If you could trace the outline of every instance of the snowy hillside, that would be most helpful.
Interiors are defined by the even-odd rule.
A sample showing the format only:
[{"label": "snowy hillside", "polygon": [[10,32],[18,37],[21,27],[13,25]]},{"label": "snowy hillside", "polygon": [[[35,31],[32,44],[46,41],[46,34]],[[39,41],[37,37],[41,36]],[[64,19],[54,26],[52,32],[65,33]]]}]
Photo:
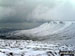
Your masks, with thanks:
[{"label": "snowy hillside", "polygon": [[[42,40],[42,41],[50,41],[50,42],[61,42],[61,43],[64,43],[64,44],[67,43],[67,44],[69,43],[72,44],[73,42],[75,42],[74,39],[75,39],[75,30],[74,29],[75,29],[75,21],[50,21],[50,22],[47,22],[37,27],[33,28],[33,29],[28,29],[28,30],[19,30],[19,31],[13,31],[13,32],[6,33],[6,35],[5,36],[2,36],[2,38],[5,38],[5,36],[6,36],[6,38],[9,38],[10,39],[10,38],[14,38],[14,39],[17,38],[17,39],[28,39],[28,40]],[[61,41],[61,40],[63,40]],[[68,40],[66,41],[66,40]],[[66,42],[64,43],[64,42]]]},{"label": "snowy hillside", "polygon": [[[55,42],[53,43],[58,42],[59,42],[63,44],[63,43],[66,44],[66,43],[69,44],[69,43],[74,45],[73,42],[75,42],[74,38],[75,40],[75,29],[74,31],[75,27],[75,21],[50,21],[52,22],[47,22],[39,26],[32,29],[24,30],[15,31],[11,33],[11,32],[6,34],[7,37],[5,38],[13,38],[22,39],[35,40],[39,40],[46,41]],[[61,42],[61,40],[62,40],[62,41]],[[67,40],[67,41],[66,42],[66,40]]]},{"label": "snowy hillside", "polygon": [[6,37],[8,37],[8,38],[12,37],[15,38],[13,37],[18,38],[24,38],[27,39],[25,38],[36,39],[41,40],[42,39],[46,39],[48,35],[50,39],[50,37],[51,35],[60,33],[61,32],[68,28],[72,25],[72,22],[66,21],[62,22],[64,21],[50,21],[52,22],[48,22],[41,25],[37,27],[32,29],[24,30],[15,31],[11,33],[7,33],[10,35]]},{"label": "snowy hillside", "polygon": [[[74,45],[75,39],[75,29],[74,31],[75,27],[75,22],[73,21],[50,21],[52,22],[48,22],[41,25],[37,27],[32,29],[24,30],[14,31],[6,34],[6,38],[15,38],[19,39],[18,38],[22,39],[20,38],[27,39],[29,40],[3,40],[2,38],[0,41],[0,54],[4,56],[5,55],[11,55],[11,51],[13,54],[14,55],[18,56],[19,55],[28,56],[32,55],[33,56],[49,56],[47,55],[55,56],[59,56],[59,50],[66,51],[71,51],[69,50],[74,51],[75,51],[75,43]],[[53,53],[48,53],[49,51]],[[31,41],[33,40],[37,40],[35,41]],[[40,40],[42,41],[37,41],[39,40]],[[16,50],[17,52],[14,51]],[[30,40],[28,39],[32,39]]]}]

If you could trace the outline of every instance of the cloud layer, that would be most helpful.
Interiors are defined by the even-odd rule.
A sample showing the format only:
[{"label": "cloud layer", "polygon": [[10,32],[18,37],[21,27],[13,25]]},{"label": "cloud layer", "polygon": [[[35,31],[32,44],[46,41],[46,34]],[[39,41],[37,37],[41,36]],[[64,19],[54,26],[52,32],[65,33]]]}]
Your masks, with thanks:
[{"label": "cloud layer", "polygon": [[[71,1],[73,0],[63,0],[62,2],[55,6],[56,7],[50,8],[49,6],[39,5],[35,8],[30,16],[30,17],[35,18],[38,20],[41,20],[39,19],[44,20],[75,20],[74,18],[75,18],[74,14],[75,16],[75,6],[74,8],[75,3],[74,5],[75,2]],[[72,2],[73,2],[73,3],[72,4]]]},{"label": "cloud layer", "polygon": [[74,17],[75,19],[74,13],[75,15],[75,11],[74,8],[75,10],[74,3],[75,2],[70,2],[73,0],[0,0],[0,22],[19,22],[34,21],[38,21],[42,20],[46,21],[53,20],[75,20]]}]

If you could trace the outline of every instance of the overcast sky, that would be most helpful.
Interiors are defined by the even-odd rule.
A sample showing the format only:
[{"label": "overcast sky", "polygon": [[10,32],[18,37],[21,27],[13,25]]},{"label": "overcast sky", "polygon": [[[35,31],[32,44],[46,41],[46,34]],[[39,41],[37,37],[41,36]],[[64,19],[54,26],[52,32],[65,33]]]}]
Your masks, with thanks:
[{"label": "overcast sky", "polygon": [[1,24],[3,22],[14,22],[12,23],[17,22],[26,22],[27,20],[34,21],[47,20],[47,21],[54,20],[75,20],[75,1],[73,0],[0,0],[0,20]]}]

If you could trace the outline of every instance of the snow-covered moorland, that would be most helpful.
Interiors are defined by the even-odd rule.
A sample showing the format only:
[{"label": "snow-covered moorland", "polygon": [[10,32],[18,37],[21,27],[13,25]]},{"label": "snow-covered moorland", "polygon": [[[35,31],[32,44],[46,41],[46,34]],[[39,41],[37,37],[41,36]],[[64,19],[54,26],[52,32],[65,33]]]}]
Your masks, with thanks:
[{"label": "snow-covered moorland", "polygon": [[[50,56],[48,55],[55,56],[59,56],[59,52],[60,50],[63,51],[75,51],[75,43],[74,45],[75,39],[75,29],[74,31],[75,27],[75,22],[73,21],[50,21],[52,22],[48,22],[41,25],[35,28],[26,30],[22,30],[6,33],[4,36],[2,33],[2,37],[6,36],[6,38],[17,38],[22,39],[22,38],[26,40],[5,40],[1,39],[0,42],[0,51],[1,55],[5,55],[4,54],[8,56],[10,55],[14,55],[19,56],[19,55],[24,56]],[[51,52],[49,55],[49,51]],[[33,41],[34,40],[36,41]]]},{"label": "snow-covered moorland", "polygon": [[[59,44],[51,44],[48,42],[35,41],[29,40],[2,40],[1,38],[0,43],[0,55],[5,56],[50,56],[48,55],[55,56],[59,56],[59,53],[60,49],[62,51],[68,50],[66,51],[74,51],[75,47],[71,45],[62,45],[62,46]],[[50,52],[52,53],[49,53]]]},{"label": "snow-covered moorland", "polygon": [[[45,39],[46,41],[47,37],[50,38],[51,35],[57,34],[61,32],[72,25],[72,22],[66,21],[65,23],[64,21],[50,21],[50,22],[47,22],[37,27],[33,28],[33,29],[28,29],[28,30],[18,30],[18,31],[9,32],[5,34],[6,35],[6,38],[20,38],[21,39],[23,38],[23,39],[32,39],[33,40],[34,39],[34,40],[42,40],[42,39]],[[49,37],[48,36],[49,36]]]}]

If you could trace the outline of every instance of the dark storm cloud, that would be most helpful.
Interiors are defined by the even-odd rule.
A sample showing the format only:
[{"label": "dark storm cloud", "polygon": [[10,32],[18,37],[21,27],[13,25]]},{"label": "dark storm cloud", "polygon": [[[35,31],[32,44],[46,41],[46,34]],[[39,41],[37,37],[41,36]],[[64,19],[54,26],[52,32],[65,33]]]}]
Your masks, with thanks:
[{"label": "dark storm cloud", "polygon": [[[35,8],[36,8],[40,5],[45,5],[50,7],[54,7],[55,1],[57,0],[0,0],[0,22],[24,22],[29,20],[32,21],[32,19],[30,18],[33,18],[31,15],[33,12]],[[35,19],[37,18],[33,19],[33,20],[37,20]],[[30,16],[31,16],[31,17],[30,17]]]},{"label": "dark storm cloud", "polygon": [[21,0],[22,1],[18,0],[0,0],[0,21],[3,22],[21,22],[26,20],[26,17],[29,12],[30,12],[31,8],[29,6],[31,5],[27,5],[26,2],[27,1]]},{"label": "dark storm cloud", "polygon": [[45,20],[60,20],[69,19],[67,18],[74,20],[75,17],[74,16],[75,12],[74,14],[75,10],[74,11],[75,7],[74,9],[74,3],[71,3],[72,0],[0,0],[0,22],[23,22],[30,21]]}]

